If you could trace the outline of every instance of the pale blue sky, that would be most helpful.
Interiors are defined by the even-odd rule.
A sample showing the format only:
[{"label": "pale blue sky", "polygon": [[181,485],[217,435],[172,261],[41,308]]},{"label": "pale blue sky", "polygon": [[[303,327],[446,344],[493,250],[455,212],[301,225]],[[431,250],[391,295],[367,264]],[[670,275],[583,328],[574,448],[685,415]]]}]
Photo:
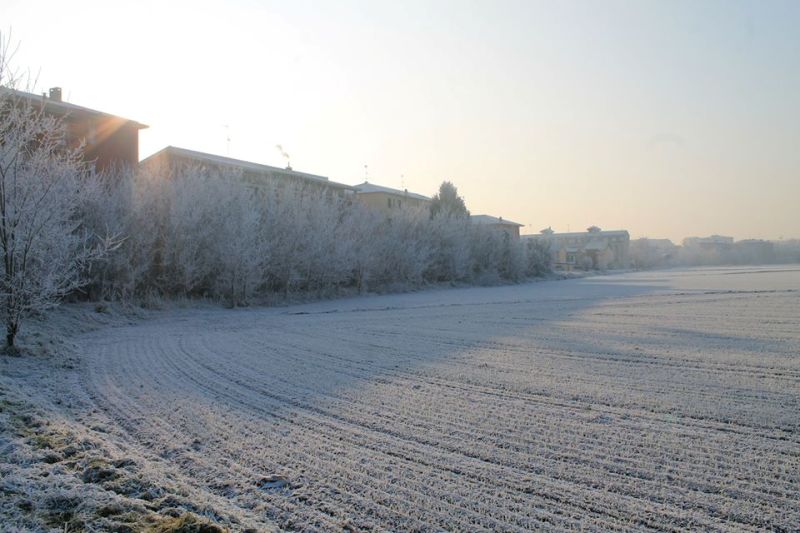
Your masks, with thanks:
[{"label": "pale blue sky", "polygon": [[230,156],[283,166],[276,144],[282,144],[292,156],[293,167],[348,183],[363,182],[365,163],[372,182],[432,194],[444,178],[457,184],[473,213],[497,214],[525,224],[524,233],[550,226],[566,232],[595,224],[608,229],[627,228],[633,236],[681,238],[688,235],[720,233],[742,238],[774,238],[800,235],[800,1],[398,2],[26,2],[7,0],[0,8],[0,25],[22,43],[15,63],[39,73],[39,88],[61,85],[69,101],[134,118],[152,126],[142,134],[142,158],[168,144],[225,155],[230,131]]}]

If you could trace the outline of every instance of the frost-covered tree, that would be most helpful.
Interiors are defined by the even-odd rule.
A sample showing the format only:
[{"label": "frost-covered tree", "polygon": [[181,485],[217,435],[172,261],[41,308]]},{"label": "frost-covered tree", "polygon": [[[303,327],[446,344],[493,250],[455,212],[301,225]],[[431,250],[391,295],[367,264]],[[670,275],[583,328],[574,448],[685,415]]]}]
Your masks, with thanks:
[{"label": "frost-covered tree", "polygon": [[236,186],[240,181],[240,177],[235,175],[224,175],[218,177],[213,195],[216,204],[213,238],[206,244],[213,253],[212,262],[214,280],[218,293],[224,297],[231,306],[247,305],[264,279],[263,273],[270,256],[270,247],[265,230],[265,208],[259,202],[259,198],[256,191],[246,186]]},{"label": "frost-covered tree", "polygon": [[470,250],[471,226],[467,217],[451,217],[440,213],[431,219],[428,225],[428,234],[432,250],[432,262],[428,271],[428,277],[433,281],[461,281],[470,279]]},{"label": "frost-covered tree", "polygon": [[551,272],[552,268],[551,246],[549,241],[545,239],[526,239],[523,244],[524,248],[524,256],[525,264],[524,275],[528,277],[535,277],[542,276]]},{"label": "frost-covered tree", "polygon": [[245,305],[253,301],[302,296],[327,297],[344,291],[395,290],[435,283],[492,283],[514,281],[547,271],[547,253],[533,254],[522,242],[495,230],[471,223],[468,217],[438,215],[431,219],[425,211],[402,210],[390,219],[347,197],[289,182],[266,184],[233,173],[227,174],[199,168],[186,168],[166,173],[151,170],[107,180],[91,226],[98,233],[112,231],[125,237],[118,252],[93,267],[101,294],[108,296],[209,297],[222,300],[231,305]]},{"label": "frost-covered tree", "polygon": [[98,192],[98,181],[76,150],[67,149],[63,141],[63,126],[59,120],[44,113],[9,87],[14,81],[4,77],[5,61],[0,60],[0,258],[3,264],[0,273],[0,296],[8,350],[12,349],[23,318],[57,305],[61,298],[88,283],[87,270],[91,263],[104,256],[113,246],[110,239],[100,239],[84,225],[82,216],[91,200]]},{"label": "frost-covered tree", "polygon": [[475,224],[471,229],[471,235],[469,239],[472,280],[481,283],[496,283],[500,278],[502,258],[502,239],[499,232],[486,226]]},{"label": "frost-covered tree", "polygon": [[433,196],[430,206],[430,212],[431,218],[442,216],[449,218],[469,218],[469,212],[463,199],[458,195],[458,191],[454,184],[448,181],[444,181],[440,186],[439,191]]},{"label": "frost-covered tree", "polygon": [[338,230],[339,248],[340,254],[350,274],[353,283],[359,293],[365,293],[370,289],[373,283],[379,283],[382,258],[380,254],[383,247],[382,236],[385,230],[384,225],[386,221],[381,213],[371,210],[361,203],[355,203],[344,208],[342,220]]},{"label": "frost-covered tree", "polygon": [[115,235],[120,237],[117,249],[92,265],[92,283],[86,288],[91,299],[129,298],[145,283],[145,276],[152,267],[152,252],[157,234],[158,218],[155,213],[159,206],[160,191],[155,191],[149,175],[129,169],[121,169],[114,172],[101,174],[98,178],[99,185],[97,193],[87,203],[84,215],[84,223],[91,232],[100,235]]}]

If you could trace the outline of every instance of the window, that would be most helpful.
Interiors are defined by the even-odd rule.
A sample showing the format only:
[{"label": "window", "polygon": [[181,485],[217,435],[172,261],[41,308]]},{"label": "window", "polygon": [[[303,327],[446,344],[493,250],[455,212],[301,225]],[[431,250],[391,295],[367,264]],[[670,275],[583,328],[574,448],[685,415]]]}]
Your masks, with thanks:
[{"label": "window", "polygon": [[569,264],[574,264],[576,261],[576,257],[575,253],[568,253],[566,256],[566,262]]},{"label": "window", "polygon": [[387,205],[390,209],[392,206],[392,200],[391,198],[387,198]]}]

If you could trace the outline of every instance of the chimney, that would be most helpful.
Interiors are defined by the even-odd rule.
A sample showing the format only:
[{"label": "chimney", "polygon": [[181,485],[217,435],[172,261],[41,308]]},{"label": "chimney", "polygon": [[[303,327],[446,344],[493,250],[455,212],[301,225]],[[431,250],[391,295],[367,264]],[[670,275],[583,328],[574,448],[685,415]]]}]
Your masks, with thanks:
[{"label": "chimney", "polygon": [[61,102],[62,100],[62,88],[60,87],[53,87],[49,89],[49,99],[57,102]]}]

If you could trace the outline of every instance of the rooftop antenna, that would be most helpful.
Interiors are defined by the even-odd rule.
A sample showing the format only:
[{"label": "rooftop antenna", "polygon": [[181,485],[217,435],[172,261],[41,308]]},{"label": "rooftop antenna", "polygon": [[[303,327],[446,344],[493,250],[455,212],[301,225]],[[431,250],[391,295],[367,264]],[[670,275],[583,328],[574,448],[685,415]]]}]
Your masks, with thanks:
[{"label": "rooftop antenna", "polygon": [[276,144],[276,148],[284,159],[286,160],[286,169],[288,170],[292,170],[290,159],[289,155],[280,144]]},{"label": "rooftop antenna", "polygon": [[401,180],[401,189],[405,190],[405,185],[404,174],[401,174],[400,178]]},{"label": "rooftop antenna", "polygon": [[230,130],[230,126],[226,124],[227,125],[223,125],[226,131],[226,155],[230,157],[230,149],[231,141]]},{"label": "rooftop antenna", "polygon": [[365,182],[368,183],[369,174],[368,173],[368,165],[366,164],[364,164],[364,168]]}]

